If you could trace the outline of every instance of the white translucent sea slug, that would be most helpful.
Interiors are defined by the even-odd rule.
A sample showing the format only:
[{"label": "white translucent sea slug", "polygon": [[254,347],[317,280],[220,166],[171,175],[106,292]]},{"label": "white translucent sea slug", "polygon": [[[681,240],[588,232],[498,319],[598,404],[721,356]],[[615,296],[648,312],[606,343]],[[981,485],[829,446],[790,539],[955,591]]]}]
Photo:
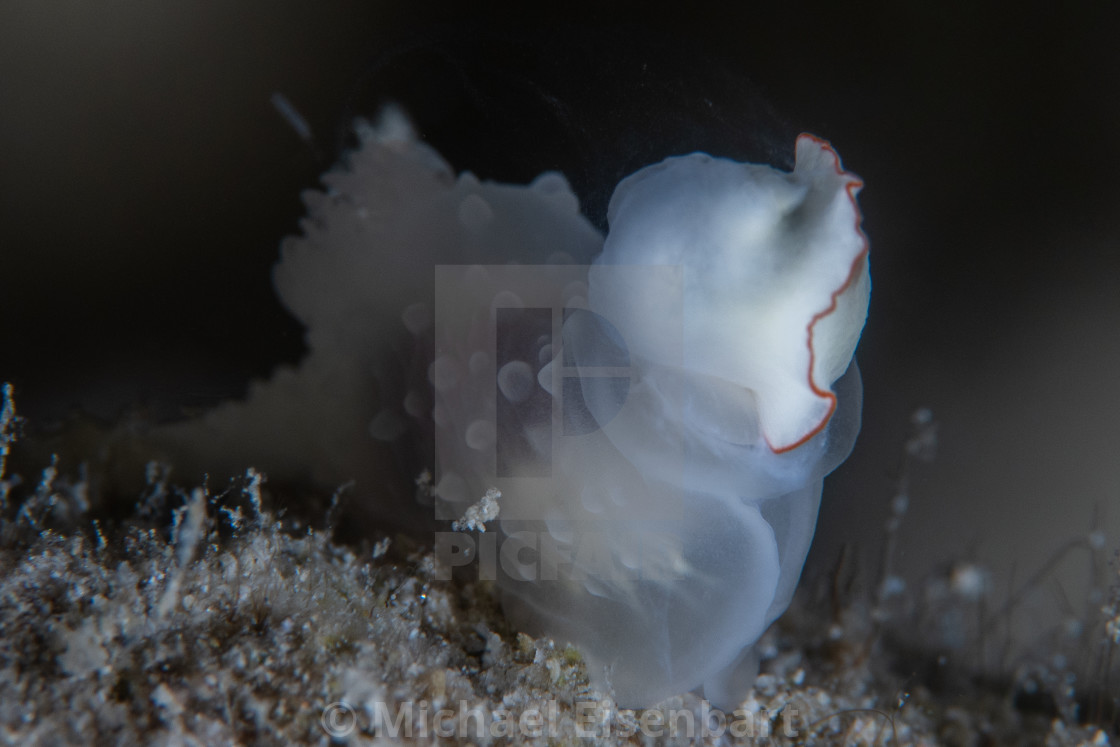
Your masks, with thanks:
[{"label": "white translucent sea slug", "polygon": [[[218,408],[203,422],[168,430],[164,438],[208,444],[215,451],[251,441],[257,465],[280,476],[314,454],[317,479],[330,484],[357,478],[359,493],[377,495],[376,452],[416,430],[434,434],[437,517],[455,518],[492,487],[502,492],[496,557],[477,559],[481,573],[491,562],[509,618],[521,629],[576,643],[584,652],[595,683],[612,687],[621,706],[645,706],[695,687],[724,707],[741,698],[758,668],[752,645],[790,602],[814,531],[823,478],[848,455],[859,428],[861,385],[852,357],[866,316],[870,285],[866,246],[855,196],[860,186],[827,143],[806,134],[798,138],[793,172],[692,153],[645,168],[621,182],[610,200],[606,241],[579,212],[577,200],[560,174],[545,173],[527,187],[488,183],[454,171],[391,111],[340,168],[326,175],[327,194],[309,194],[305,235],[287,241],[274,278],[283,301],[307,325],[310,353],[299,367],[255,388],[248,401]],[[421,353],[420,375],[400,378],[402,337]]]}]

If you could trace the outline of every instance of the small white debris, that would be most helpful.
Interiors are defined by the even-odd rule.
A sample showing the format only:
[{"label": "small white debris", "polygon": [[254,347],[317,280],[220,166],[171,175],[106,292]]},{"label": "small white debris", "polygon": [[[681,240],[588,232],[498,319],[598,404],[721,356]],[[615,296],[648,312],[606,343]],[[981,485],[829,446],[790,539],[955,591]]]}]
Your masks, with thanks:
[{"label": "small white debris", "polygon": [[176,695],[165,683],[161,683],[151,694],[152,701],[158,706],[163,709],[168,717],[173,718],[180,716],[184,712],[184,707]]},{"label": "small white debris", "polygon": [[430,499],[434,496],[435,490],[433,482],[433,477],[430,471],[426,468],[415,478],[415,484],[417,488],[417,498],[423,498]]},{"label": "small white debris", "polygon": [[950,588],[956,595],[971,601],[977,601],[982,598],[987,588],[987,574],[983,569],[972,563],[960,563],[953,566],[950,572]]},{"label": "small white debris", "polygon": [[[188,566],[194,554],[196,546],[205,534],[204,527],[207,518],[206,507],[206,493],[200,488],[196,488],[192,493],[190,501],[187,505],[177,511],[172,531],[172,540],[176,547],[176,556],[177,566],[157,606],[156,612],[159,619],[164,618],[171,610],[179,599],[178,592]],[[183,512],[187,513],[184,521]]]},{"label": "small white debris", "polygon": [[891,575],[886,577],[883,581],[880,593],[882,598],[886,599],[903,594],[906,590],[907,586],[905,580],[895,575]]},{"label": "small white debris", "polygon": [[500,508],[498,501],[502,494],[497,488],[489,488],[486,493],[479,501],[468,508],[460,519],[452,523],[452,530],[457,531],[471,531],[486,532],[485,523],[494,520],[498,516]]},{"label": "small white debris", "polygon": [[768,673],[759,674],[754,683],[754,689],[764,696],[772,696],[776,694],[778,682],[776,677],[772,674]]},{"label": "small white debris", "polygon": [[545,666],[549,673],[552,682],[557,684],[562,674],[559,661],[554,659],[549,659],[545,661]]},{"label": "small white debris", "polygon": [[83,677],[96,672],[107,671],[109,660],[108,653],[102,644],[102,638],[93,619],[88,619],[77,629],[62,636],[67,648],[57,658],[58,666],[70,676]]}]

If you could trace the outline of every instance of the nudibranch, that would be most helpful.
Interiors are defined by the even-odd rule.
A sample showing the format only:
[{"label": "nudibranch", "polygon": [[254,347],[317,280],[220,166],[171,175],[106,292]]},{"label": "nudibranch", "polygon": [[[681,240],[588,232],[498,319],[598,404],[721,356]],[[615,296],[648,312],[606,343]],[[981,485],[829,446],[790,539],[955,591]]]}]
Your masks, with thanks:
[{"label": "nudibranch", "polygon": [[[256,387],[248,401],[220,408],[200,423],[163,434],[223,451],[251,442],[256,466],[281,476],[312,454],[318,480],[335,485],[357,477],[356,492],[375,497],[381,482],[370,454],[415,432],[434,433],[436,517],[452,519],[492,488],[502,495],[493,556],[477,555],[479,573],[494,572],[507,615],[519,629],[580,646],[595,684],[613,691],[621,707],[646,706],[696,687],[721,707],[739,702],[758,669],[754,643],[789,604],[813,535],[824,477],[848,455],[859,429],[861,386],[853,357],[869,304],[868,247],[855,198],[861,181],[844,170],[830,145],[808,134],[797,138],[793,171],[696,154],[666,159],[622,180],[609,203],[606,239],[579,212],[578,201],[562,175],[547,172],[525,187],[491,183],[454,171],[433,149],[417,140],[401,116],[390,111],[379,126],[362,129],[362,146],[325,178],[327,193],[309,193],[304,235],[287,240],[274,279],[284,303],[307,325],[310,353],[300,366]],[[400,377],[402,351],[419,375]]]},{"label": "nudibranch", "polygon": [[589,268],[475,267],[437,272],[436,398],[438,497],[453,507],[493,486],[502,491],[502,553],[497,576],[507,614],[519,628],[580,644],[597,683],[611,685],[620,705],[643,706],[697,687],[721,706],[737,703],[758,669],[751,645],[790,603],[814,530],[823,477],[848,455],[858,431],[861,388],[853,359],[869,301],[868,247],[855,198],[861,181],[844,170],[830,145],[807,134],[798,139],[792,172],[698,154],[667,159],[621,181],[608,206],[609,233]]}]

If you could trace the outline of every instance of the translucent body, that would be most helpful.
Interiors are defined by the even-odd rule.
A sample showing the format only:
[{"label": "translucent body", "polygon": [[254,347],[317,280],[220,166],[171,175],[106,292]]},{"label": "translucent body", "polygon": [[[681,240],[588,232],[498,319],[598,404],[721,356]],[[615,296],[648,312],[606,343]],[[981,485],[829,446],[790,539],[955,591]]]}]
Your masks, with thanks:
[{"label": "translucent body", "polygon": [[[439,289],[437,362],[462,373],[454,386],[437,374],[439,496],[447,502],[466,501],[491,483],[503,490],[501,530],[516,550],[504,556],[497,575],[507,613],[519,628],[580,644],[597,683],[610,685],[624,706],[645,706],[699,685],[719,706],[734,706],[758,667],[751,646],[792,598],[814,531],[823,477],[848,455],[859,428],[860,382],[851,358],[863,324],[869,289],[865,243],[853,197],[859,181],[843,172],[829,146],[807,136],[798,142],[798,167],[791,173],[698,155],[668,160],[624,180],[611,200],[609,234],[586,279],[558,278],[542,292],[548,274],[483,269]],[[530,307],[563,308],[561,340],[553,339],[548,318],[528,312]],[[496,421],[491,441],[472,442],[471,427]],[[497,328],[497,361],[487,357],[487,330]],[[528,372],[535,370],[539,391],[527,392]]]},{"label": "translucent body", "polygon": [[514,626],[579,645],[596,685],[613,687],[621,706],[647,706],[675,693],[699,687],[719,705],[729,706],[745,693],[757,666],[753,643],[790,602],[813,534],[823,477],[847,456],[859,429],[860,381],[852,357],[866,311],[868,289],[866,248],[854,199],[858,181],[842,171],[832,149],[814,138],[799,138],[794,172],[695,155],[669,160],[624,180],[612,199],[606,243],[583,216],[563,176],[546,173],[527,186],[481,183],[469,174],[458,175],[391,113],[341,168],[324,177],[329,193],[308,193],[304,235],[287,240],[274,279],[283,301],[306,324],[310,355],[298,366],[254,387],[247,401],[219,406],[200,421],[160,429],[154,439],[193,453],[211,469],[227,462],[236,470],[247,460],[278,479],[309,474],[330,488],[356,479],[352,494],[375,509],[383,499],[387,454],[417,433],[435,433],[436,518],[454,519],[492,487],[501,489],[499,587]]},{"label": "translucent body", "polygon": [[[549,477],[484,478],[502,488],[500,527],[505,545],[522,545],[513,562],[497,566],[504,608],[517,629],[576,643],[584,651],[595,684],[612,687],[619,704],[639,708],[699,686],[716,705],[730,708],[744,695],[758,665],[750,647],[791,600],[815,529],[823,477],[846,457],[858,432],[861,388],[855,364],[835,385],[839,404],[827,427],[797,449],[776,454],[759,435],[750,443],[729,443],[710,421],[717,407],[679,408],[695,381],[639,363],[626,390],[604,385],[599,377],[579,378],[585,401],[571,408],[583,413],[606,412],[600,427],[544,443],[552,458]],[[456,512],[477,493],[474,482],[487,473],[494,450],[473,450],[469,445],[457,452],[440,450],[443,472],[467,477]],[[551,427],[552,407],[523,408],[524,417],[507,425],[513,432],[495,434],[497,442]],[[446,410],[443,428],[457,429],[459,400],[454,390],[436,398]],[[477,383],[482,388],[491,372],[479,371]],[[626,403],[608,402],[612,392]],[[736,421],[752,417],[739,411]],[[461,382],[470,389],[471,375]]]}]

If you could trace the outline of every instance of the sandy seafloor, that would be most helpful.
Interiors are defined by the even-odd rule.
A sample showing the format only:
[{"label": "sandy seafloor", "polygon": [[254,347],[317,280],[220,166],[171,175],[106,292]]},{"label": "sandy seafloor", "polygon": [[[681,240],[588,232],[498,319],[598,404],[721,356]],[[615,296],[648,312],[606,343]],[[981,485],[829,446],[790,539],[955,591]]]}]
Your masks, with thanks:
[{"label": "sandy seafloor", "polygon": [[[619,709],[608,689],[593,688],[578,648],[511,630],[488,583],[443,580],[431,548],[400,534],[345,546],[331,540],[338,506],[311,520],[273,509],[266,478],[253,470],[223,488],[175,487],[165,465],[149,464],[146,486],[130,510],[93,517],[88,480],[52,463],[39,476],[0,472],[0,742],[22,745],[104,744],[203,745],[236,744],[459,744],[1106,745],[1115,741],[1115,642],[1101,638],[1083,662],[1044,650],[1001,678],[975,676],[967,667],[971,649],[924,650],[911,634],[924,628],[976,612],[965,577],[948,587],[959,599],[936,612],[868,598],[842,563],[824,584],[802,586],[792,608],[761,640],[762,673],[737,710],[718,712],[694,693],[683,693],[645,711]],[[1114,635],[1120,584],[1115,583],[1100,620],[1085,622],[1099,636]],[[20,426],[9,401],[0,428],[6,453]]]}]

